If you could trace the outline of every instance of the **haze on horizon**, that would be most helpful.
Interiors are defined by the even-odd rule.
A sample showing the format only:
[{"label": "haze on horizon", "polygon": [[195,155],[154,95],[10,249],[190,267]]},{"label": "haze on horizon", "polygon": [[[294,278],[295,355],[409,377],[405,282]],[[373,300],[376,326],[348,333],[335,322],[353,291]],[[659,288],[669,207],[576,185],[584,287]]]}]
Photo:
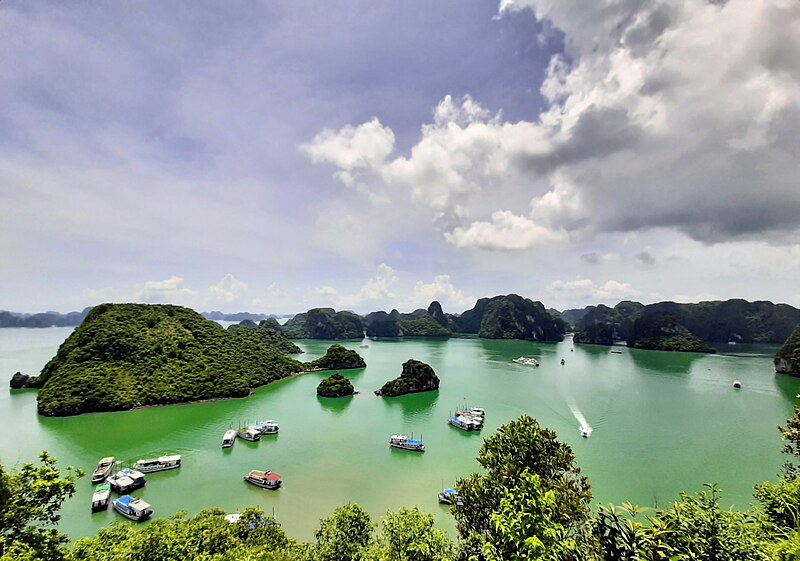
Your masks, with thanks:
[{"label": "haze on horizon", "polygon": [[393,308],[412,310],[438,298],[447,312],[463,312],[479,297],[514,292],[560,309],[631,299],[647,302],[742,298],[800,305],[800,5],[796,0],[658,1],[502,0],[498,2],[343,2],[335,6],[313,2],[71,3],[7,1],[0,3],[0,39],[5,57],[0,73],[0,309],[16,311],[73,310],[107,301],[165,302],[209,310],[285,313],[321,306],[368,311]]}]

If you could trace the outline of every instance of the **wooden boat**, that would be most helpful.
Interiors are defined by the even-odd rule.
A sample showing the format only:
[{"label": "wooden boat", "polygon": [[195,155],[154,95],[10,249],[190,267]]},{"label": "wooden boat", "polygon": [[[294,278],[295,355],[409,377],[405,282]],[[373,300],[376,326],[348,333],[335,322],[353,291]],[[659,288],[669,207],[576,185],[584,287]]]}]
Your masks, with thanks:
[{"label": "wooden boat", "polygon": [[270,489],[278,489],[282,483],[281,476],[271,471],[251,470],[243,479],[247,482],[259,487]]},{"label": "wooden boat", "polygon": [[149,518],[152,514],[152,510],[151,505],[141,499],[137,499],[131,496],[127,495],[119,498],[112,502],[115,510],[122,515],[127,518],[134,521],[141,521]]},{"label": "wooden boat", "polygon": [[107,457],[101,459],[93,473],[91,479],[92,484],[98,484],[103,482],[110,474],[114,466],[115,457]]},{"label": "wooden boat", "polygon": [[425,446],[421,441],[410,438],[405,435],[392,435],[389,440],[390,447],[393,447],[407,450],[423,452],[425,451]]},{"label": "wooden boat", "polygon": [[249,428],[241,428],[236,431],[236,436],[245,440],[253,442],[260,440],[261,433],[257,430]]},{"label": "wooden boat", "polygon": [[96,486],[95,490],[92,497],[92,503],[91,508],[93,512],[107,509],[109,503],[110,493],[110,486],[107,482]]},{"label": "wooden boat", "polygon": [[181,455],[172,455],[170,456],[163,456],[153,459],[145,459],[139,460],[134,464],[133,469],[137,470],[143,473],[149,473],[180,468],[181,466]]},{"label": "wooden boat", "polygon": [[116,473],[108,478],[108,482],[112,490],[117,493],[123,495],[130,493],[130,492],[145,486],[146,482],[144,474],[137,470],[126,468]]}]

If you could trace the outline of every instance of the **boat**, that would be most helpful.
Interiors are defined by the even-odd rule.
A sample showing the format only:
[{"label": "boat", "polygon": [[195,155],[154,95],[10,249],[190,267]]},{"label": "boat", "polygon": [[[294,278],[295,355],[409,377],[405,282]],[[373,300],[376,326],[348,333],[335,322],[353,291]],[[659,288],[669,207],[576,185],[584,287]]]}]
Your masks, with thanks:
[{"label": "boat", "polygon": [[222,447],[225,448],[232,447],[234,443],[235,439],[237,435],[236,430],[230,429],[224,433],[222,441]]},{"label": "boat", "polygon": [[360,345],[359,348],[369,348],[369,345],[367,344],[362,344],[364,345]]},{"label": "boat", "polygon": [[107,481],[113,491],[121,495],[127,494],[134,490],[138,489],[145,486],[146,482],[144,474],[137,470],[126,468],[110,476]]},{"label": "boat", "polygon": [[562,366],[563,365],[565,364],[565,359],[562,358],[560,362]]},{"label": "boat", "polygon": [[92,503],[91,508],[93,512],[107,509],[109,503],[110,491],[110,486],[107,482],[96,486],[95,490],[92,497]]},{"label": "boat", "polygon": [[128,519],[135,521],[141,521],[149,518],[152,514],[152,509],[150,504],[140,499],[134,498],[128,494],[113,501],[113,506],[115,510]]},{"label": "boat", "polygon": [[733,383],[733,387],[737,389],[740,389],[741,387],[741,383],[739,380],[735,380]]},{"label": "boat", "polygon": [[282,483],[280,475],[270,471],[251,470],[243,479],[247,482],[259,487],[270,489],[276,489],[280,487]]},{"label": "boat", "polygon": [[241,428],[236,431],[236,436],[245,440],[253,442],[260,440],[261,433],[257,430],[249,428]]},{"label": "boat", "polygon": [[97,467],[93,473],[91,479],[91,484],[98,484],[103,482],[110,474],[114,466],[115,457],[107,457],[101,459],[98,463]]},{"label": "boat", "polygon": [[248,429],[253,429],[257,431],[262,435],[277,434],[279,431],[279,425],[273,420],[265,420],[247,426]]},{"label": "boat", "polygon": [[623,352],[619,350],[611,350],[610,352],[614,354],[620,354]]},{"label": "boat", "polygon": [[151,459],[145,459],[139,460],[134,464],[133,469],[137,470],[143,473],[149,473],[180,468],[181,466],[181,455],[169,455]]},{"label": "boat", "polygon": [[482,423],[480,423],[476,420],[460,415],[458,416],[448,418],[448,423],[453,426],[462,430],[467,431],[477,431],[482,427]]},{"label": "boat", "polygon": [[457,492],[453,489],[443,489],[438,495],[439,503],[444,504],[450,505],[455,504],[458,506],[463,506],[463,500]]},{"label": "boat", "polygon": [[592,431],[586,428],[582,427],[580,429],[580,433],[582,437],[587,438],[590,436],[591,432]]},{"label": "boat", "polygon": [[538,360],[534,358],[527,358],[523,356],[512,360],[514,363],[526,366],[539,366]]},{"label": "boat", "polygon": [[407,450],[423,452],[425,451],[425,445],[419,440],[415,440],[405,435],[392,435],[389,440],[390,447],[398,448]]},{"label": "boat", "polygon": [[456,410],[455,418],[460,418],[464,421],[471,424],[476,428],[475,430],[482,428],[484,424],[485,414],[481,408],[477,411],[473,408],[465,408]]}]

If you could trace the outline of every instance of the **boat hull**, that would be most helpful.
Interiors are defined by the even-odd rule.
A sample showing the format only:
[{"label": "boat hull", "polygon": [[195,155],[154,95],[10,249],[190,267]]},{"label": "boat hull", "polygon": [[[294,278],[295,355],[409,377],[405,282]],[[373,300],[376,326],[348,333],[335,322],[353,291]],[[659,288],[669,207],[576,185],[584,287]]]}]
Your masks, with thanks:
[{"label": "boat hull", "polygon": [[149,509],[143,512],[138,512],[129,510],[124,507],[120,506],[115,502],[113,506],[114,510],[126,518],[136,522],[143,521],[151,517],[152,513]]},{"label": "boat hull", "polygon": [[424,445],[418,446],[413,446],[398,444],[390,443],[390,447],[406,450],[420,452],[426,451]]},{"label": "boat hull", "polygon": [[97,500],[93,500],[91,507],[92,512],[95,512],[107,509],[110,501],[108,497]]},{"label": "boat hull", "polygon": [[277,490],[281,485],[282,481],[273,482],[271,481],[265,481],[256,479],[252,479],[244,475],[243,480],[248,483],[261,488],[273,490]]},{"label": "boat hull", "polygon": [[173,469],[177,469],[181,467],[180,463],[175,464],[171,465],[147,466],[134,465],[134,468],[141,472],[146,474],[149,473],[172,470]]}]

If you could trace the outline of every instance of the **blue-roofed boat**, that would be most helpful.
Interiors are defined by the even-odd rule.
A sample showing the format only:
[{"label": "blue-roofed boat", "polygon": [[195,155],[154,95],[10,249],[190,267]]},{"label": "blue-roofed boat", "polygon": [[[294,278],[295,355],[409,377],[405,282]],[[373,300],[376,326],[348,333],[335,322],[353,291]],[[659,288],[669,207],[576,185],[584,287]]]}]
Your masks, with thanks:
[{"label": "blue-roofed boat", "polygon": [[142,500],[126,495],[113,501],[113,506],[116,511],[128,519],[135,521],[141,521],[149,518],[152,514],[152,509],[150,504]]},{"label": "blue-roofed boat", "polygon": [[108,478],[107,481],[113,491],[119,494],[124,495],[129,493],[144,486],[146,482],[144,474],[134,469],[125,468]]},{"label": "blue-roofed boat", "polygon": [[443,489],[438,495],[439,503],[451,505],[454,504],[461,506],[463,505],[463,500],[455,489]]},{"label": "blue-roofed boat", "polygon": [[391,447],[414,451],[424,452],[425,448],[424,444],[419,440],[415,440],[405,435],[392,435],[390,438],[389,443]]}]

